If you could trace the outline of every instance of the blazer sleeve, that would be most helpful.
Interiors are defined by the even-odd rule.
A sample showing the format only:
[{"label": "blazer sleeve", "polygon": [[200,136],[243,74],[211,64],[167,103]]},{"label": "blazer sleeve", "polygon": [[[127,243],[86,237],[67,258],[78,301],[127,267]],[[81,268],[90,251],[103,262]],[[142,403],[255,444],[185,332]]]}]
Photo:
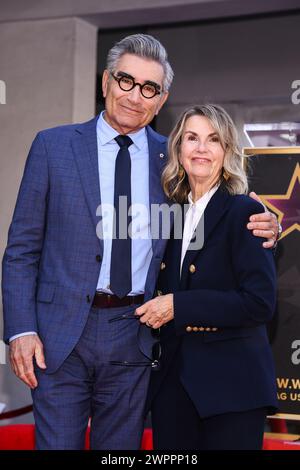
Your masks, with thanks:
[{"label": "blazer sleeve", "polygon": [[42,133],[38,133],[33,142],[26,163],[11,224],[9,229],[7,246],[4,255],[2,265],[2,289],[4,320],[4,340],[7,344],[10,337],[26,331],[37,331],[36,312],[36,288],[40,258],[44,237],[46,213],[49,184],[47,154]]},{"label": "blazer sleeve", "polygon": [[[221,328],[233,328],[254,327],[267,322],[271,319],[275,308],[276,298],[276,272],[273,251],[262,246],[264,239],[255,236],[246,227],[250,215],[261,212],[261,205],[249,198],[243,197],[237,200],[229,212],[227,228],[230,242],[232,267],[236,281],[236,288],[229,290],[222,289],[221,285],[213,289],[197,289],[174,292],[174,313],[175,327],[178,334],[186,333],[186,326],[191,325],[197,325]],[[211,268],[217,269],[217,266]]]}]

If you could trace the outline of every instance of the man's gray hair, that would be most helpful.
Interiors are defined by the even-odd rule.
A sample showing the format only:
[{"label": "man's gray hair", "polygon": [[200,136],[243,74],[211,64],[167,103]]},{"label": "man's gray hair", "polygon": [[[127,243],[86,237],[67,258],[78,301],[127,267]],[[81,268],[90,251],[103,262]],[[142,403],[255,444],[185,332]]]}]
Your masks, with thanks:
[{"label": "man's gray hair", "polygon": [[109,72],[114,73],[116,69],[119,60],[125,53],[137,55],[137,56],[155,61],[162,65],[164,72],[163,91],[168,91],[172,82],[174,74],[171,66],[169,62],[166,50],[160,42],[152,36],[143,34],[134,34],[124,38],[113,46],[108,52],[106,68],[107,68]]}]

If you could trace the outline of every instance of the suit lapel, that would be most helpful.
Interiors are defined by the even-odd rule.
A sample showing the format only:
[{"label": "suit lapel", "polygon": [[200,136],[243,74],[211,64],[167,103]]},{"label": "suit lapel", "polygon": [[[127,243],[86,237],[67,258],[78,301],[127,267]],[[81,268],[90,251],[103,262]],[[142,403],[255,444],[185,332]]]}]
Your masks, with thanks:
[{"label": "suit lapel", "polygon": [[222,184],[221,185],[211,199],[208,204],[201,219],[200,220],[195,232],[199,231],[200,237],[204,229],[204,235],[203,244],[200,249],[188,249],[183,262],[181,278],[180,282],[181,286],[186,286],[188,278],[190,265],[194,263],[196,258],[201,251],[201,250],[205,245],[207,241],[209,236],[212,232],[226,211],[228,207],[228,202],[230,197],[228,193]]},{"label": "suit lapel", "polygon": [[[99,178],[98,159],[98,153],[96,128],[98,116],[88,122],[80,125],[75,130],[74,136],[72,140],[72,146],[74,155],[81,181],[87,204],[89,208],[90,214],[95,225],[95,231],[99,219],[96,215],[96,211],[101,202]],[[101,247],[103,250],[103,243],[99,238]]]},{"label": "suit lapel", "polygon": [[[149,200],[150,216],[151,214],[151,208],[156,205],[164,204],[170,204],[162,188],[161,181],[161,175],[167,159],[166,150],[166,139],[156,133],[149,127],[146,128],[147,132],[149,155]],[[161,219],[159,222],[159,231],[157,231],[157,227],[155,227],[157,220],[151,220],[151,231],[153,231],[152,248],[154,257],[158,250],[161,252],[167,241],[167,239],[163,240],[161,238]]]},{"label": "suit lapel", "polygon": [[[166,139],[156,133],[148,126],[146,129],[147,133],[149,157],[149,200],[150,218],[151,216],[151,207],[156,204],[169,203],[163,191],[161,184],[161,174],[167,159],[166,150]],[[152,297],[155,286],[157,273],[157,264],[163,255],[165,245],[168,240],[161,240],[160,237],[156,237],[156,239],[152,237],[152,250],[153,254],[152,259],[147,275],[145,287],[145,295],[146,299],[150,299]],[[152,358],[152,348],[154,340],[150,329],[140,324],[138,336],[138,342],[141,352],[148,358]],[[153,225],[156,222],[150,219],[151,227],[151,231],[154,229]]]}]

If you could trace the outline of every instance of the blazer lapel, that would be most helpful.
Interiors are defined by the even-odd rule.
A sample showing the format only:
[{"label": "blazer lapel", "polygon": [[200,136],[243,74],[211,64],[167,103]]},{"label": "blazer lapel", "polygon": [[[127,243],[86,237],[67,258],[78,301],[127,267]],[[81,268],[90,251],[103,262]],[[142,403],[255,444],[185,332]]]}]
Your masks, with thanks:
[{"label": "blazer lapel", "polygon": [[201,251],[207,241],[209,236],[216,226],[226,211],[228,206],[229,194],[222,184],[220,186],[209,202],[199,223],[194,233],[198,232],[198,236],[200,236],[204,229],[204,234],[203,243],[200,249],[195,249],[190,245],[187,251],[183,262],[181,278],[180,282],[181,286],[186,286],[188,278],[190,265],[193,264],[196,258]]},{"label": "blazer lapel", "polygon": [[[98,116],[88,122],[80,125],[75,129],[74,137],[72,141],[72,146],[74,155],[81,181],[87,204],[89,208],[90,214],[95,225],[95,231],[99,219],[96,214],[96,211],[101,202],[99,178],[98,159],[98,153],[96,127],[98,118]],[[102,250],[103,248],[103,242],[99,239]]]},{"label": "blazer lapel", "polygon": [[[169,286],[172,286],[172,292],[178,291],[180,287],[180,273],[181,259],[182,243],[182,239],[184,223],[184,211],[182,206],[182,209],[177,215],[175,219],[174,226],[171,235],[171,239],[168,245],[167,252],[167,263],[169,264],[168,275],[168,281]],[[177,230],[175,232],[175,226]]]}]

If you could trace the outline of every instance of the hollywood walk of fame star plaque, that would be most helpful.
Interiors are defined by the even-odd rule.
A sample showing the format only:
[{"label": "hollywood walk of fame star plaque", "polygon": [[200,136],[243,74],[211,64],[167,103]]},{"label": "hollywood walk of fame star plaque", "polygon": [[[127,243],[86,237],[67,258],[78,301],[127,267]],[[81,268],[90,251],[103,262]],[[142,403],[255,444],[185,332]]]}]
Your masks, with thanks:
[{"label": "hollywood walk of fame star plaque", "polygon": [[265,148],[248,148],[244,149],[250,189],[256,192],[260,197],[267,209],[275,213],[282,227],[282,232],[275,251],[275,256],[278,278],[278,294],[277,305],[273,320],[268,326],[269,335],[275,360],[277,379],[277,388],[280,412],[277,416],[288,417],[292,419],[300,419],[300,147],[267,147]]}]

